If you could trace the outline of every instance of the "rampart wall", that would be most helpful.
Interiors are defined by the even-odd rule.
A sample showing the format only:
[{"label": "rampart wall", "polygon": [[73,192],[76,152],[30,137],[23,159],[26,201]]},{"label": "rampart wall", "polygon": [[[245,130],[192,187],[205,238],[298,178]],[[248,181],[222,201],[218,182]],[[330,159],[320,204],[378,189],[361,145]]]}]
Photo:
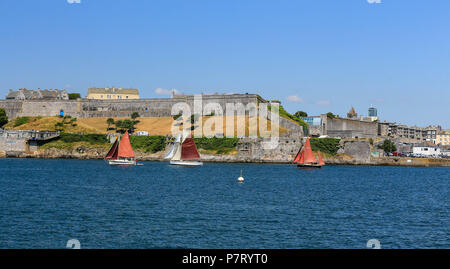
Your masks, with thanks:
[{"label": "rampart wall", "polygon": [[[13,118],[23,116],[54,116],[62,114],[76,117],[84,118],[95,117],[129,117],[133,112],[137,112],[143,117],[154,117],[171,116],[172,107],[177,103],[186,103],[190,106],[192,114],[194,111],[194,96],[191,95],[187,96],[178,96],[174,98],[141,99],[133,100],[95,100],[89,99],[67,100],[57,100],[53,101],[43,100],[0,100],[0,107],[5,109],[9,118]],[[202,95],[202,105],[204,109],[207,104],[216,103],[222,107],[224,113],[226,113],[226,104],[230,104],[242,103],[245,107],[250,103],[267,102],[259,96],[254,94],[234,94],[232,95]]]},{"label": "rampart wall", "polygon": [[366,137],[373,138],[377,137],[378,133],[378,122],[373,122],[357,120],[340,118],[330,118],[323,114],[322,121],[322,130],[323,134],[332,137],[342,137],[340,138],[349,137]]}]

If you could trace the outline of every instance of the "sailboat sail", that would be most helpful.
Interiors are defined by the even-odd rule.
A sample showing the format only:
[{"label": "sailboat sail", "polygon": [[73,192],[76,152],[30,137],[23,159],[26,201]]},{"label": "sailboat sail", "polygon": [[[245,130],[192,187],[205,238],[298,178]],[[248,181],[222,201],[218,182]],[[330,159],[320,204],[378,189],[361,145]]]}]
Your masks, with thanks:
[{"label": "sailboat sail", "polygon": [[170,150],[166,156],[165,155],[164,159],[169,159],[173,158],[173,157],[175,153],[176,144],[173,144]]},{"label": "sailboat sail", "polygon": [[174,152],[174,156],[172,158],[173,161],[180,161],[181,159],[181,146],[180,144],[176,144],[175,147]]},{"label": "sailboat sail", "polygon": [[312,163],[317,163],[317,159],[315,157],[310,144],[309,138],[307,138],[304,146],[302,150],[301,149],[301,154],[299,158],[298,154],[294,161],[295,162],[299,164]]},{"label": "sailboat sail", "polygon": [[121,158],[134,158],[135,156],[129,138],[128,131],[126,131],[124,135],[120,141],[118,149],[118,157]]},{"label": "sailboat sail", "polygon": [[200,156],[198,152],[194,141],[193,138],[190,137],[185,139],[181,146],[181,159],[184,160],[189,160],[200,159]]},{"label": "sailboat sail", "polygon": [[318,152],[318,157],[319,163],[318,164],[322,166],[326,164],[325,163],[322,158],[320,152]]},{"label": "sailboat sail", "polygon": [[174,156],[176,152],[178,147],[179,147],[181,140],[181,134],[179,134],[175,139],[174,143],[171,148],[167,155],[163,158],[168,159],[172,159]]},{"label": "sailboat sail", "polygon": [[117,137],[113,145],[108,152],[105,158],[105,160],[109,160],[115,158],[113,157],[117,157],[117,151],[119,142]]},{"label": "sailboat sail", "polygon": [[293,162],[294,163],[298,163],[303,153],[303,152],[302,148],[301,151],[300,149],[296,156]]}]

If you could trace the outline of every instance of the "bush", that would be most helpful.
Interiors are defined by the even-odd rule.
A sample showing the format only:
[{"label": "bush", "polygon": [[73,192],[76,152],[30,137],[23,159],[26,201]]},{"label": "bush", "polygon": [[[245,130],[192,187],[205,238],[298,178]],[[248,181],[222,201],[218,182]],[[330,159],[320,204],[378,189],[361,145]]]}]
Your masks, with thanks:
[{"label": "bush", "polygon": [[332,138],[311,138],[310,140],[311,146],[313,151],[318,151],[332,155],[336,155],[338,150],[340,146],[340,139]]},{"label": "bush", "polygon": [[134,112],[131,114],[131,118],[134,120],[139,117],[140,117],[140,116],[138,112]]},{"label": "bush", "polygon": [[166,145],[166,141],[164,136],[130,136],[130,141],[134,149],[139,149],[147,153],[148,152],[154,153],[157,152],[164,150]]},{"label": "bush", "polygon": [[335,115],[331,112],[329,112],[326,114],[328,118],[335,119],[333,118],[338,118],[338,115]]},{"label": "bush", "polygon": [[302,111],[298,111],[293,115],[299,118],[304,117],[308,117],[308,114],[306,112]]},{"label": "bush", "polygon": [[100,134],[82,134],[84,135],[79,134],[61,133],[60,138],[60,140],[66,143],[83,142],[88,142],[91,144],[104,144],[109,143],[109,141],[106,135]]},{"label": "bush", "polygon": [[82,97],[81,96],[79,93],[70,93],[68,94],[69,100],[75,100]]},{"label": "bush", "polygon": [[0,128],[4,126],[4,125],[8,123],[8,118],[6,112],[3,108],[0,108]]},{"label": "bush", "polygon": [[180,113],[173,116],[174,121],[175,120],[178,120],[182,115],[182,113]]},{"label": "bush", "polygon": [[16,127],[20,126],[29,122],[29,117],[20,117],[16,118],[14,123],[14,127]]},{"label": "bush", "polygon": [[204,137],[200,138],[194,138],[194,140],[196,144],[199,149],[212,150],[217,151],[218,154],[224,153],[228,153],[228,152],[233,150],[236,149],[239,139],[237,138],[221,138],[213,137],[211,138]]},{"label": "bush", "polygon": [[[276,102],[280,103],[279,108],[279,114],[281,117],[289,119],[295,122],[304,128],[303,129],[305,135],[308,134],[308,124],[304,121],[298,117],[291,114],[284,109],[280,101],[275,100],[271,102]],[[268,111],[271,111],[271,107],[269,104]]]}]

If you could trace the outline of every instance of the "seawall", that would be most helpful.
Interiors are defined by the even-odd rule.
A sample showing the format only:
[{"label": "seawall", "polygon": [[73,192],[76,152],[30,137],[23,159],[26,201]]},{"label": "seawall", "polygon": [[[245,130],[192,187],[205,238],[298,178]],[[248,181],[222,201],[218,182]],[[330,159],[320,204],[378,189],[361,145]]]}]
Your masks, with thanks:
[{"label": "seawall", "polygon": [[[420,167],[450,167],[450,159],[413,158],[403,158],[389,157],[371,158],[368,160],[361,160],[352,156],[344,154],[339,154],[335,156],[324,156],[324,161],[329,165],[350,165],[373,166],[397,166]],[[84,159],[99,160],[103,159],[107,152],[105,149],[95,148],[89,148],[84,147],[71,150],[56,149],[54,148],[38,151],[33,153],[27,153],[19,152],[11,156],[19,158],[34,158],[57,159]],[[292,163],[293,156],[286,157],[282,155],[276,156],[256,158],[250,158],[237,154],[222,155],[201,153],[202,161],[207,162],[240,163],[265,163],[288,164]],[[164,161],[165,152],[152,153],[152,154],[136,151],[136,157],[138,161]],[[6,155],[0,154],[0,158]]]}]

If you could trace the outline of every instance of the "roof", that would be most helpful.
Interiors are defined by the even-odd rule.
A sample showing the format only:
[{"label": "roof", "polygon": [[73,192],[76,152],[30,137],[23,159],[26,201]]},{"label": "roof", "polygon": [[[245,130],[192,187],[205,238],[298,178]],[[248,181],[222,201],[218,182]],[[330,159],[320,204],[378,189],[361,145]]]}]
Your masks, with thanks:
[{"label": "roof", "polygon": [[107,87],[105,88],[99,88],[91,87],[93,88],[88,88],[88,94],[122,94],[139,95],[139,91],[138,89],[130,88],[120,88],[122,87],[116,88],[112,87],[112,88]]},{"label": "roof", "polygon": [[47,90],[48,89],[42,90],[41,89],[35,90],[29,90],[25,88],[22,88],[17,91],[12,91],[11,89],[6,97],[6,99],[24,99],[28,100],[33,99],[68,99],[67,93],[66,90],[56,90],[58,89],[52,90],[53,89]]}]

